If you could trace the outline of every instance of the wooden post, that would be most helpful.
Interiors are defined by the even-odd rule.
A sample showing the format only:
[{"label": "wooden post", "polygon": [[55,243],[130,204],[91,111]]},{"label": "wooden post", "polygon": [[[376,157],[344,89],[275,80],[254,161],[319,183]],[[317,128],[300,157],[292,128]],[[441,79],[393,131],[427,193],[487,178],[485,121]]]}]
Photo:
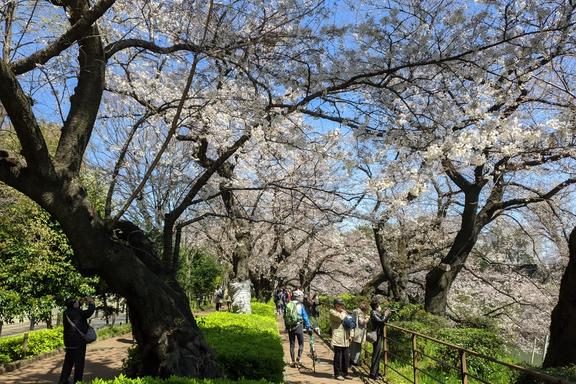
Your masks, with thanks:
[{"label": "wooden post", "polygon": [[417,356],[417,346],[416,335],[412,333],[412,343],[413,363],[413,368],[414,384],[418,384],[418,376],[417,372],[418,370],[417,361],[418,363]]},{"label": "wooden post", "polygon": [[384,365],[383,372],[383,376],[386,377],[387,373],[388,358],[388,354],[387,333],[387,326],[385,322],[383,329],[383,357]]},{"label": "wooden post", "polygon": [[22,347],[22,354],[23,358],[25,358],[27,353],[27,349],[29,337],[29,333],[24,333]]},{"label": "wooden post", "polygon": [[461,365],[460,363],[461,369],[461,383],[464,384],[468,384],[467,373],[467,367],[466,352],[463,350],[459,350],[460,355],[460,359]]}]

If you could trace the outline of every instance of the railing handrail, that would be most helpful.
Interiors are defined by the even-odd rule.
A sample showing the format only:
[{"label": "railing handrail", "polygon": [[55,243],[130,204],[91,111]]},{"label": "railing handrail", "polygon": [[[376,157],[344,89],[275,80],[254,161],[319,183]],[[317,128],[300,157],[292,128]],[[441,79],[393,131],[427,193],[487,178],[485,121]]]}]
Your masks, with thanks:
[{"label": "railing handrail", "polygon": [[388,323],[386,323],[385,327],[393,328],[409,334],[429,340],[469,354],[507,367],[516,370],[529,374],[537,378],[545,380],[548,382],[558,384],[576,384],[576,383],[560,378],[549,375],[536,370],[523,367],[514,364],[501,361],[489,356],[449,343],[421,333]]}]

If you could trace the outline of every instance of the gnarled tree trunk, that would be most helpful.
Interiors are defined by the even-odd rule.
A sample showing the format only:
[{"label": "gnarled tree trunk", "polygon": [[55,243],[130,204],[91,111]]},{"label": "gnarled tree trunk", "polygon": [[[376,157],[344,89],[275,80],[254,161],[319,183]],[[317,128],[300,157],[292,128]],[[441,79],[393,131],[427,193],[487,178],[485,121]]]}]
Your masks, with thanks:
[{"label": "gnarled tree trunk", "polygon": [[550,329],[550,342],[546,356],[543,363],[543,368],[558,367],[576,364],[576,327],[573,325],[576,324],[576,228],[574,228],[570,234],[569,243],[569,261],[562,278],[558,302],[552,313]]},{"label": "gnarled tree trunk", "polygon": [[138,345],[142,366],[133,374],[166,377],[172,375],[211,377],[218,376],[220,372],[216,365],[215,360],[200,331],[191,312],[186,295],[171,273],[167,273],[154,252],[153,245],[136,226],[128,222],[120,222],[112,228],[92,214],[79,197],[60,192],[54,194],[60,198],[52,200],[51,204],[43,201],[43,207],[54,215],[68,236],[74,250],[78,269],[85,274],[96,274],[103,278],[113,291],[125,297],[129,307],[133,333]]},{"label": "gnarled tree trunk", "polygon": [[383,269],[384,281],[388,281],[389,287],[389,292],[394,300],[403,303],[408,303],[408,297],[406,291],[406,279],[404,275],[393,268],[390,256],[385,246],[382,234],[382,227],[383,223],[379,223],[379,226],[373,228],[377,250],[378,252],[380,263]]}]

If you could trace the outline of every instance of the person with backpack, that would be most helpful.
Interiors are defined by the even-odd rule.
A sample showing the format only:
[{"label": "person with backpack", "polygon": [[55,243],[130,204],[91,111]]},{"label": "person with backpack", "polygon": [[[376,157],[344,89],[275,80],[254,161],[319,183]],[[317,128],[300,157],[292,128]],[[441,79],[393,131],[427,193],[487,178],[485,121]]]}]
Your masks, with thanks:
[{"label": "person with backpack", "polygon": [[370,318],[367,312],[367,304],[363,302],[353,311],[353,315],[356,320],[356,327],[352,333],[352,339],[350,355],[350,365],[355,366],[360,365],[360,356],[362,347],[366,340],[366,328]]},{"label": "person with backpack", "polygon": [[378,298],[373,298],[370,304],[371,308],[370,319],[370,329],[376,332],[376,340],[373,344],[373,351],[370,369],[370,378],[376,380],[380,378],[379,372],[380,362],[382,359],[384,332],[384,326],[390,313],[390,309],[386,309],[383,314]]},{"label": "person with backpack", "polygon": [[[284,320],[286,329],[289,335],[290,351],[291,362],[289,366],[293,367],[301,366],[301,358],[304,348],[304,326],[307,330],[311,330],[310,322],[303,303],[304,296],[302,292],[294,294],[292,302],[291,300],[287,305],[284,314]],[[298,340],[298,354],[296,360],[294,351],[296,339]]]},{"label": "person with backpack", "polygon": [[86,310],[81,309],[81,301],[75,299],[71,299],[66,302],[66,309],[63,315],[63,323],[64,329],[63,334],[64,338],[65,354],[64,362],[58,384],[68,384],[69,377],[74,367],[74,383],[82,381],[85,362],[86,347],[87,343],[82,333],[87,333],[89,326],[87,320],[95,311],[94,299],[90,297],[86,299],[88,306]]},{"label": "person with backpack", "polygon": [[333,362],[334,372],[334,377],[338,380],[342,381],[349,378],[348,373],[349,349],[351,338],[350,332],[356,325],[352,326],[353,318],[346,313],[344,301],[340,298],[336,298],[333,303],[335,308],[330,309],[330,325],[332,332],[331,344],[334,350],[334,358]]}]

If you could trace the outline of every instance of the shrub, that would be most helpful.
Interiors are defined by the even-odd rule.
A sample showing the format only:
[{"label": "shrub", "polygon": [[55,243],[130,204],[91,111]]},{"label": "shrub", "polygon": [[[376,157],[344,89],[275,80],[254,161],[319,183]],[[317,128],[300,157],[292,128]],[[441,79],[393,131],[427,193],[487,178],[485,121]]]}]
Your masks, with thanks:
[{"label": "shrub", "polygon": [[8,363],[55,350],[63,346],[62,327],[57,328],[34,331],[28,333],[28,341],[26,353],[22,348],[24,341],[24,334],[15,336],[11,336],[0,339],[0,355],[3,356],[1,360],[2,363]]},{"label": "shrub", "polygon": [[199,379],[179,377],[173,377],[166,379],[162,379],[146,377],[134,379],[131,379],[121,376],[111,380],[96,379],[91,382],[93,384],[228,384],[232,383],[239,384],[269,384],[270,382],[263,380],[256,381],[252,380],[242,379],[235,381],[228,379]]},{"label": "shrub", "polygon": [[[437,331],[437,337],[452,344],[501,360],[505,358],[503,347],[504,342],[496,332],[487,329],[469,328],[442,328]],[[467,361],[468,370],[471,374],[492,382],[497,378],[503,379],[509,376],[510,372],[507,368],[500,365],[475,356],[468,356]],[[456,351],[446,346],[438,345],[437,350],[437,355],[441,360],[449,362],[450,365],[458,367],[460,363],[460,358]]]},{"label": "shrub", "polygon": [[266,304],[257,302],[253,302],[251,303],[252,309],[252,314],[267,317],[274,319],[276,318],[276,313],[274,305]]},{"label": "shrub", "polygon": [[210,314],[204,317],[198,322],[209,344],[215,352],[218,362],[223,368],[227,376],[232,379],[238,379],[244,377],[248,379],[263,379],[275,382],[282,382],[284,365],[283,358],[283,351],[276,323],[275,317],[226,313],[219,312]]},{"label": "shrub", "polygon": [[[543,369],[537,370],[549,375],[557,377],[557,378],[566,380],[566,382],[576,382],[576,365],[569,365],[571,366],[549,368],[547,369]],[[546,384],[543,380],[536,379],[523,373],[515,382],[517,384]]]},{"label": "shrub", "polygon": [[97,330],[98,338],[101,339],[105,339],[122,335],[131,332],[131,325],[129,324],[123,324],[121,325],[117,325],[101,328]]}]

